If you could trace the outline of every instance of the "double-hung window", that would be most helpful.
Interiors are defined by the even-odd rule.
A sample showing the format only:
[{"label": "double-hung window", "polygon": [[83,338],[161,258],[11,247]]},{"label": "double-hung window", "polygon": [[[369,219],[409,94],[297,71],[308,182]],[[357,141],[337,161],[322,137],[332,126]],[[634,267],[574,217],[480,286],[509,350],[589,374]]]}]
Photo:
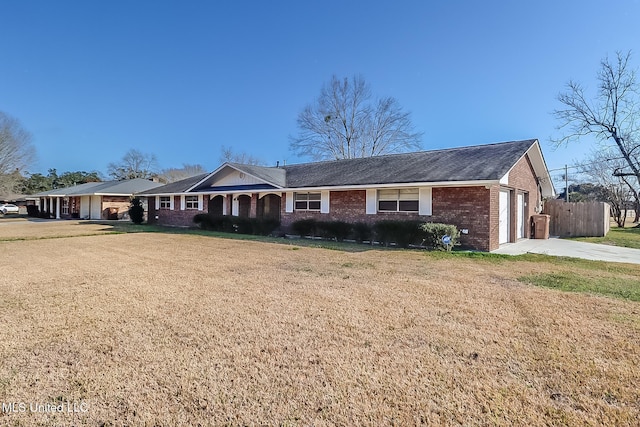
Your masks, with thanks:
[{"label": "double-hung window", "polygon": [[170,196],[160,196],[160,203],[159,205],[160,209],[170,209],[171,207],[171,200]]},{"label": "double-hung window", "polygon": [[378,190],[378,211],[383,212],[418,212],[419,208],[419,190],[416,188],[410,188],[408,189],[392,189]]},{"label": "double-hung window", "polygon": [[188,209],[194,209],[192,210],[198,209],[198,197],[197,195],[195,196],[185,196],[185,208]]},{"label": "double-hung window", "polygon": [[301,193],[297,192],[299,193],[295,193],[295,210],[320,211],[321,205],[321,192],[314,193],[310,192],[306,193]]}]

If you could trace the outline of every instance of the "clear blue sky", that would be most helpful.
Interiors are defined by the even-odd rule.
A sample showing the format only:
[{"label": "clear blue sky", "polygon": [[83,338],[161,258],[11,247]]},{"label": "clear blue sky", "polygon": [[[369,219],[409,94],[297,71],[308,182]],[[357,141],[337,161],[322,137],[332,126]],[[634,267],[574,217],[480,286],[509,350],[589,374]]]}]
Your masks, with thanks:
[{"label": "clear blue sky", "polygon": [[412,116],[416,129],[424,133],[423,148],[430,149],[531,138],[539,138],[550,170],[582,158],[589,149],[578,144],[554,151],[549,142],[557,124],[550,112],[559,107],[556,97],[570,77],[595,88],[595,76],[601,59],[618,51],[635,50],[634,66],[640,65],[640,0],[470,1],[227,1],[100,1],[0,0],[0,110],[18,118],[33,135],[38,159],[29,172],[96,170],[104,173],[109,162],[119,160],[131,147],[156,155],[161,168],[198,163],[211,171],[218,166],[222,144],[259,157],[268,164],[304,162],[289,151],[289,135],[295,134],[297,113],[316,98],[323,83],[333,76],[363,75],[377,95],[395,97]]}]

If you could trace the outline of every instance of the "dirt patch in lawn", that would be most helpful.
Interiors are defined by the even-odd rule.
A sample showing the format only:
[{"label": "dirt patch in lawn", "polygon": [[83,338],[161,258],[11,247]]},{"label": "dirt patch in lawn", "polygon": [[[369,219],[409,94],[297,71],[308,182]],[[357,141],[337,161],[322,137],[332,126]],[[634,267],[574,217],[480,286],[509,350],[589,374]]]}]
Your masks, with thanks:
[{"label": "dirt patch in lawn", "polygon": [[[637,302],[533,287],[516,279],[545,270],[581,274],[580,265],[436,256],[414,251],[370,251],[357,253],[198,236],[137,233],[2,243],[0,302],[0,401],[26,404],[25,412],[2,410],[0,424],[31,425],[408,425],[420,424],[479,425],[631,425],[640,417],[640,306]],[[65,413],[32,411],[32,403],[77,409]],[[640,268],[625,266],[621,277],[640,274]]]}]

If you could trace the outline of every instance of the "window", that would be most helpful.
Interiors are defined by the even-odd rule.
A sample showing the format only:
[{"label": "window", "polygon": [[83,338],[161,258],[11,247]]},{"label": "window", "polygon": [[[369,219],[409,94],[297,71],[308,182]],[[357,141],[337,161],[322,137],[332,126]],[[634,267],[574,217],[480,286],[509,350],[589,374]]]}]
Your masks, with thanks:
[{"label": "window", "polygon": [[62,212],[60,212],[64,215],[68,215],[69,213],[69,199],[67,198],[63,198],[62,209],[61,208]]},{"label": "window", "polygon": [[186,209],[198,209],[198,196],[185,196],[185,205]]},{"label": "window", "polygon": [[171,203],[170,196],[160,196],[160,209],[170,209],[171,205]]},{"label": "window", "polygon": [[412,189],[378,190],[378,211],[385,212],[418,212],[419,208],[419,192],[417,188],[412,188]]},{"label": "window", "polygon": [[321,203],[321,193],[295,193],[295,210],[301,210],[320,211]]}]

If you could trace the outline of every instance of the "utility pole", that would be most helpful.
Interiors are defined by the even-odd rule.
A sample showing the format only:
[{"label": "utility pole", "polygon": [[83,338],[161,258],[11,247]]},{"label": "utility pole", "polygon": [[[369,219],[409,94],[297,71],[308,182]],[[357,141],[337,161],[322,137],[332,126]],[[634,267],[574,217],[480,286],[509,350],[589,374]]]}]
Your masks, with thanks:
[{"label": "utility pole", "polygon": [[565,202],[569,202],[569,196],[568,177],[568,165],[565,165]]}]

